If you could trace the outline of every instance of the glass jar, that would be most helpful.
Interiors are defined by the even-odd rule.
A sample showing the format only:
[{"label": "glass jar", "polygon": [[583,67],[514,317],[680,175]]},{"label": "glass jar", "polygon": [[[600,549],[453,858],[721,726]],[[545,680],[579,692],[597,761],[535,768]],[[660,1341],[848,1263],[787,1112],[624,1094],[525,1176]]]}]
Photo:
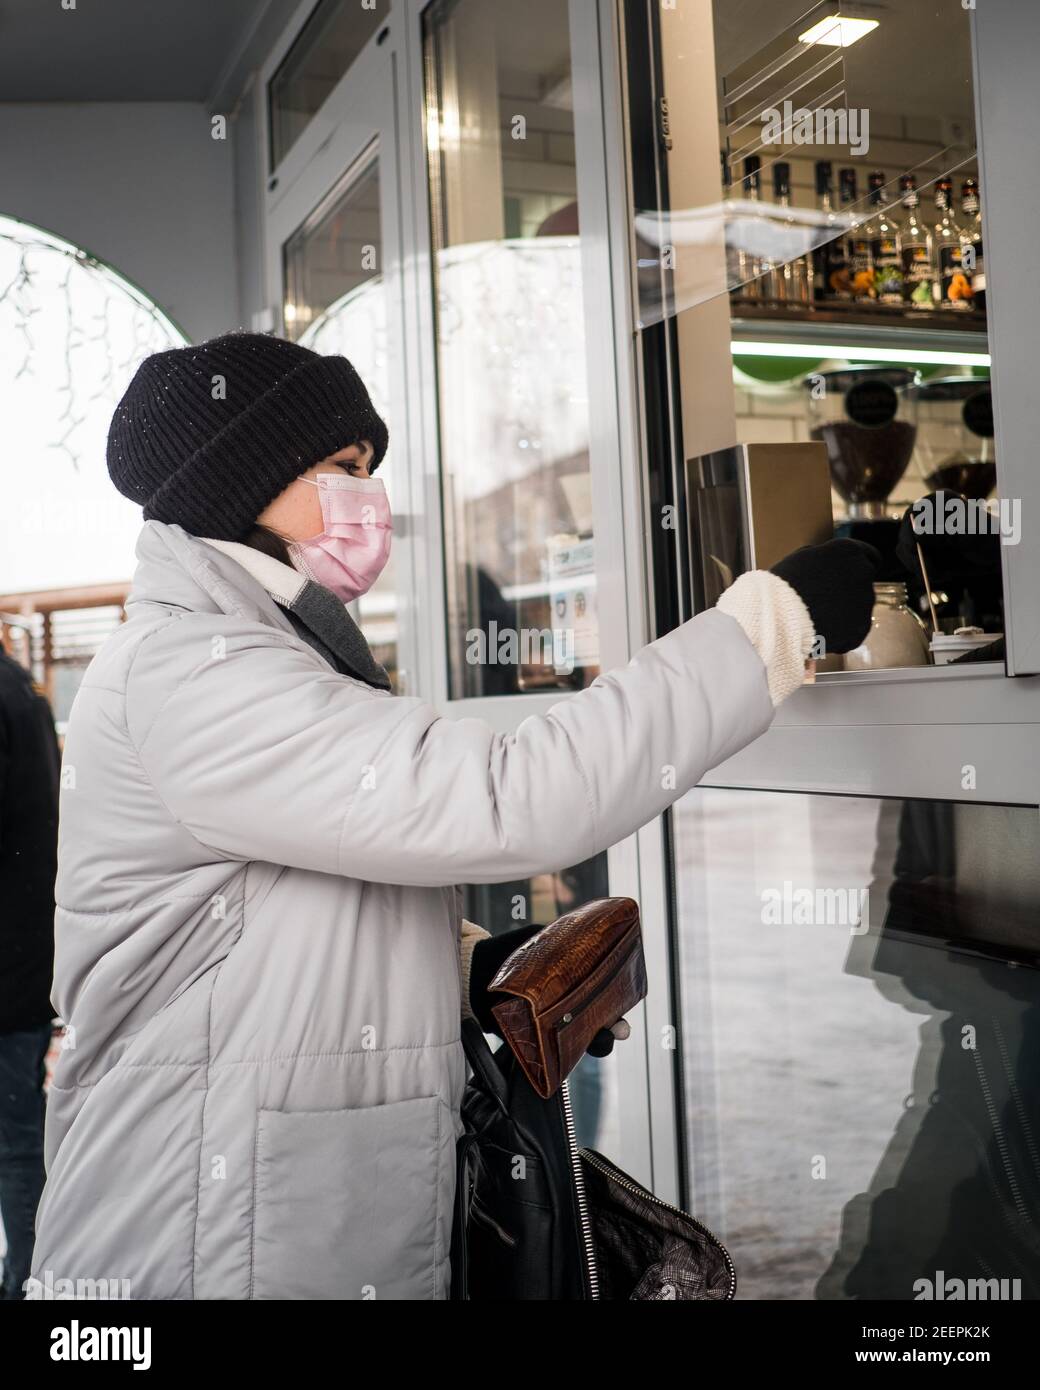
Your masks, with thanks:
[{"label": "glass jar", "polygon": [[825,442],[833,486],[846,505],[848,518],[857,520],[885,518],[887,498],[901,479],[911,459],[916,436],[916,406],[904,389],[915,382],[918,374],[909,368],[869,365],[851,365],[843,368],[812,372],[802,382],[808,394],[810,438]]},{"label": "glass jar", "polygon": [[875,600],[869,632],[862,645],[844,655],[844,669],[849,670],[869,670],[930,665],[929,639],[926,627],[907,605],[907,588],[903,582],[879,582],[874,584]]},{"label": "glass jar", "polygon": [[921,422],[917,438],[920,471],[929,490],[950,490],[971,499],[987,499],[996,484],[996,465],[994,453],[994,428],[991,390],[988,378],[962,375],[930,379],[908,387],[907,398],[918,403],[926,417]]}]

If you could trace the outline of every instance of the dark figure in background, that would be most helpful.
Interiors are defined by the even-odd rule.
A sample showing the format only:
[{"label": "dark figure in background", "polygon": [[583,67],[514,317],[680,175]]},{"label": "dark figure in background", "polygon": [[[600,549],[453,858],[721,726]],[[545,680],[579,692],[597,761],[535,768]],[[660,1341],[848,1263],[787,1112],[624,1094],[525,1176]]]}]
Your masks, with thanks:
[{"label": "dark figure in background", "polygon": [[7,1243],[0,1299],[21,1300],[30,1269],[36,1211],[45,1179],[43,1142],[45,1060],[50,1041],[53,1010],[50,1000],[54,943],[54,886],[56,866],[59,753],[50,706],[34,686],[28,671],[0,650],[0,1211]]},{"label": "dark figure in background", "polygon": [[[969,504],[962,495],[947,489],[929,493],[907,508],[899,524],[895,547],[896,560],[905,568],[908,594],[916,612],[928,614],[920,562],[923,558],[933,593],[946,595],[946,601],[938,601],[939,620],[956,616],[959,623],[976,624],[988,632],[1002,632],[1004,627],[1001,565],[1001,541],[998,533],[986,531],[963,534],[947,529],[946,510],[951,503]],[[976,659],[1003,659],[1003,649],[981,650]]]},{"label": "dark figure in background", "polygon": [[[909,1094],[867,1192],[854,1195],[844,1208],[840,1245],[817,1287],[816,1298],[876,1301],[976,1297],[1036,1300],[1040,1295],[1040,979],[1035,939],[1034,893],[1037,879],[1030,839],[1014,836],[1013,808],[906,801],[899,811],[898,847],[885,915],[878,934],[856,939],[872,957],[853,973],[866,974],[886,998],[921,1016],[921,1046]],[[982,841],[975,867],[957,862],[971,841]],[[987,879],[977,868],[988,861],[999,863]]]}]

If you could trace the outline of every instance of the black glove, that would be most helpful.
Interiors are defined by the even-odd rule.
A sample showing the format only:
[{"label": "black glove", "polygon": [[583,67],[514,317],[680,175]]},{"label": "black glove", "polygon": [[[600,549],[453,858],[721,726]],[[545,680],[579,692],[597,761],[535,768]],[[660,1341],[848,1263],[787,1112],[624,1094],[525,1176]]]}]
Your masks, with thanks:
[{"label": "black glove", "polygon": [[825,653],[845,653],[860,645],[869,632],[874,601],[873,585],[882,564],[881,554],[868,543],[851,539],[837,539],[819,545],[802,547],[779,561],[770,571],[794,587],[808,609],[816,635],[824,641]]},{"label": "black glove", "polygon": [[[526,941],[543,929],[543,923],[518,928],[479,940],[473,948],[471,957],[469,994],[471,1010],[484,1032],[501,1037],[496,1020],[491,1012],[492,1005],[505,999],[505,995],[488,993],[488,986],[505,960]],[[588,1054],[598,1057],[607,1056],[612,1050],[616,1038],[610,1029],[604,1028],[597,1033],[587,1049]]]}]

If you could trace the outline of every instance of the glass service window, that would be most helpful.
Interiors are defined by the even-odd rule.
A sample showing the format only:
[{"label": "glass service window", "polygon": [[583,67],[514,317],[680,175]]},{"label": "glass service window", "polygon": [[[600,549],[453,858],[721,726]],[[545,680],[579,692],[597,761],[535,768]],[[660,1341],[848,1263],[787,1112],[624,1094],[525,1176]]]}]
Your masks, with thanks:
[{"label": "glass service window", "polygon": [[567,5],[545,0],[519,8],[507,0],[440,0],[425,11],[426,132],[434,253],[439,412],[446,547],[450,689],[454,698],[586,686],[599,670],[578,203]]},{"label": "glass service window", "polygon": [[275,170],[389,12],[389,0],[320,0],[269,83],[270,167]]},{"label": "glass service window", "polygon": [[[872,630],[861,648],[817,663],[824,672],[943,666],[956,661],[1003,660],[1002,545],[1017,543],[1017,507],[1001,496],[991,397],[983,222],[975,125],[970,6],[949,8],[927,0],[871,10],[869,19],[838,20],[834,3],[807,8],[804,0],[752,0],[740,7],[712,0],[713,43],[700,51],[705,84],[690,84],[685,17],[661,11],[660,36],[664,88],[675,138],[662,154],[671,203],[665,217],[637,216],[636,229],[661,273],[640,276],[643,326],[674,318],[689,508],[688,542],[694,606],[706,606],[743,567],[769,567],[781,553],[837,535],[867,540],[881,553]],[[710,399],[697,384],[728,349],[732,356],[732,395],[719,374]],[[921,67],[919,57],[941,31],[943,63]],[[939,510],[925,513],[919,503],[939,490]],[[756,520],[767,511],[768,557]],[[728,334],[715,309],[728,303]],[[923,534],[907,534],[911,513]]]},{"label": "glass service window", "polygon": [[[377,411],[389,423],[389,345],[380,212],[380,169],[378,158],[368,153],[284,245],[284,318],[286,335],[319,353],[344,356],[353,364],[367,388]],[[396,689],[398,674],[398,630],[395,562],[392,548],[389,562],[371,590],[357,601],[357,618],[377,660],[385,666]],[[378,470],[393,506],[394,492],[393,443]]]},{"label": "glass service window", "polygon": [[[1040,1297],[1040,1065],[1040,945],[1036,928],[1040,897],[1040,811],[1035,807],[699,788],[673,807],[686,1161],[690,1208],[727,1243],[739,1272],[738,1298],[881,1300]],[[955,1292],[972,1280],[986,1281],[985,1292]]]}]

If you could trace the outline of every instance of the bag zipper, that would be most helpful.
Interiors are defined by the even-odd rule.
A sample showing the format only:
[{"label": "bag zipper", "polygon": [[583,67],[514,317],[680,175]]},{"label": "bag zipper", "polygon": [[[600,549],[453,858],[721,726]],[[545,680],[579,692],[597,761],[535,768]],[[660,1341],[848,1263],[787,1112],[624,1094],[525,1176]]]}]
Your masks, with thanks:
[{"label": "bag zipper", "polygon": [[580,1153],[578,1149],[568,1083],[566,1079],[561,1082],[560,1089],[570,1161],[573,1175],[579,1215],[589,1299],[599,1300],[599,1282],[595,1251]]},{"label": "bag zipper", "polygon": [[728,1251],[715,1234],[690,1214],[668,1203],[632,1180],[602,1156],[584,1146],[579,1152],[582,1158],[617,1183],[642,1199],[653,1203],[682,1217],[708,1238],[724,1257],[730,1278],[730,1285],[726,1301],[734,1299],[736,1290],[736,1271]]}]

